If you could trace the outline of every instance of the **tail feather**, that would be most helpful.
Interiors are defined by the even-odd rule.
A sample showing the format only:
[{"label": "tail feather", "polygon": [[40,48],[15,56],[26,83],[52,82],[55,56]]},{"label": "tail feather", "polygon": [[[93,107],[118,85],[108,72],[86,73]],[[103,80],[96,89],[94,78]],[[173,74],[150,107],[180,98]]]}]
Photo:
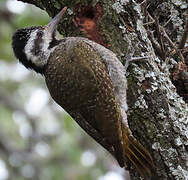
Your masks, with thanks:
[{"label": "tail feather", "polygon": [[[139,159],[135,159],[135,156],[131,156],[134,154],[132,152],[128,150],[126,153],[127,153],[127,157],[136,168],[138,171],[142,176],[142,177],[151,176],[151,172],[150,169],[145,166]],[[144,166],[144,170],[143,172],[143,168]]]},{"label": "tail feather", "polygon": [[152,170],[154,167],[153,161],[149,153],[132,135],[128,135],[127,132],[124,131],[123,136],[123,145],[125,158],[129,160],[136,168],[143,178],[144,177],[150,177],[152,174]]}]

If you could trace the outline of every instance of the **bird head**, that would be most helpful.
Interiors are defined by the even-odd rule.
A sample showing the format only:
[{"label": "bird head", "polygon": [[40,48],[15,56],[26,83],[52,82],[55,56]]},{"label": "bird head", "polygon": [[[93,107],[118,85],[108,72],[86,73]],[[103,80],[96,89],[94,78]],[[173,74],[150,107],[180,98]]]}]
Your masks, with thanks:
[{"label": "bird head", "polygon": [[36,26],[19,29],[13,34],[12,41],[12,47],[15,55],[23,65],[27,68],[32,69],[39,73],[43,74],[44,69],[48,61],[48,59],[50,55],[58,44],[59,41],[55,39],[56,30],[59,23],[67,8],[68,7],[64,7],[46,26]]}]

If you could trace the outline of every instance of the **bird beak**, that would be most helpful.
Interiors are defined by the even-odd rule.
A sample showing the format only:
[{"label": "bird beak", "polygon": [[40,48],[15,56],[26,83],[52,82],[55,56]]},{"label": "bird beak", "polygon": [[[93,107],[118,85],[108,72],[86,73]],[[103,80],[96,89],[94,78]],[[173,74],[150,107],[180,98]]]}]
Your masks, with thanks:
[{"label": "bird beak", "polygon": [[53,19],[49,22],[50,23],[46,25],[46,28],[50,34],[53,34],[56,30],[57,29],[57,25],[58,25],[61,19],[65,13],[67,9],[67,7],[64,7]]}]

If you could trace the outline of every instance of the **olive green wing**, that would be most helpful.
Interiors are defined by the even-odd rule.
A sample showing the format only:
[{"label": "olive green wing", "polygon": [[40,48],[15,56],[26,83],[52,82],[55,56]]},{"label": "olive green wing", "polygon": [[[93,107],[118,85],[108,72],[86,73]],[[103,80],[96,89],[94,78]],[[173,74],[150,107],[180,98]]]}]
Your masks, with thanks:
[{"label": "olive green wing", "polygon": [[[102,137],[114,148],[116,157],[121,166],[124,166],[123,157],[122,141],[121,122],[121,116],[119,108],[115,98],[113,85],[106,68],[102,61],[100,56],[96,53],[92,47],[86,43],[81,41],[76,44],[72,50],[72,58],[77,61],[76,63],[78,67],[76,68],[78,72],[79,80],[83,82],[88,82],[82,84],[84,90],[86,87],[87,91],[86,94],[82,93],[81,95],[84,100],[83,103],[79,105],[77,111],[85,120],[89,124],[100,133]],[[91,93],[95,92],[95,94],[88,94]]]}]

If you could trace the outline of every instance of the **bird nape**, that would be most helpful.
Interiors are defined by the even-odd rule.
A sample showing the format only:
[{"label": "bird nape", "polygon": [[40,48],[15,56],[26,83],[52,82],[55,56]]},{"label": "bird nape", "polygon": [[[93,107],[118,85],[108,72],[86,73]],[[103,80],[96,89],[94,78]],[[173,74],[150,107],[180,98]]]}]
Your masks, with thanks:
[{"label": "bird nape", "polygon": [[127,115],[126,113],[128,109],[126,92],[127,86],[127,81],[125,75],[126,71],[124,67],[113,52],[103,46],[92,41],[86,38],[78,37],[67,37],[60,40],[57,40],[55,36],[57,26],[66,10],[65,6],[50,22],[48,25],[44,26],[32,27],[20,29],[15,32],[12,39],[12,45],[15,55],[24,66],[37,72],[44,76],[48,89],[53,99],[74,118],[77,123],[92,137],[115,157],[121,167],[124,167],[128,161],[132,163],[141,175],[146,178],[150,176],[154,167],[152,159],[147,150],[134,138],[128,125]]}]

